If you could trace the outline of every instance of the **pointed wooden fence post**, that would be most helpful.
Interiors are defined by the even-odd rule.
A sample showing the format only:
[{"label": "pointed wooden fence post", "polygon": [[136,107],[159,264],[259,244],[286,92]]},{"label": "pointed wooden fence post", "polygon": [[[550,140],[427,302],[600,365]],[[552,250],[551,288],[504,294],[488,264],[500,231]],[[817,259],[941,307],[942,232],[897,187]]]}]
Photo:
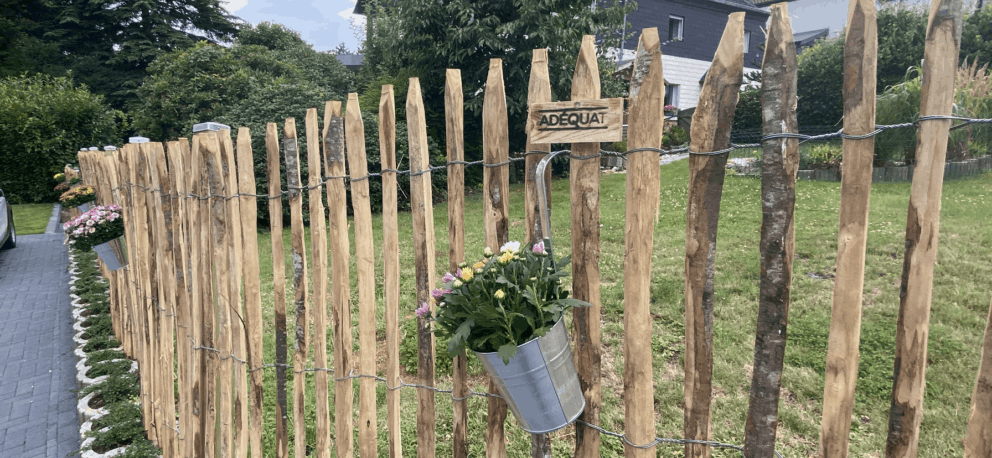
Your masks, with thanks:
[{"label": "pointed wooden fence post", "polygon": [[287,366],[287,335],[284,250],[283,239],[281,176],[278,126],[274,123],[267,123],[266,127],[265,140],[267,156],[268,202],[272,259],[275,343],[276,400],[275,413],[276,445],[275,450],[277,458],[288,458],[288,450],[286,372]]},{"label": "pointed wooden fence post", "polygon": [[[933,272],[938,247],[941,198],[950,120],[929,120],[919,122],[915,168],[909,203],[905,244],[906,248],[900,292],[900,306],[897,325],[894,377],[885,454],[887,458],[916,457],[920,425],[922,420],[930,310],[933,285]],[[962,30],[963,0],[935,0],[931,5],[923,65],[920,116],[950,116],[954,101],[954,84]]]},{"label": "pointed wooden fence post", "polygon": [[350,248],[348,230],[345,181],[346,171],[345,146],[345,125],[340,101],[331,101],[325,107],[325,130],[324,137],[325,175],[333,178],[326,183],[329,206],[329,218],[332,283],[331,306],[334,337],[333,341],[335,381],[335,411],[336,455],[341,456],[353,456],[353,384],[351,379],[345,379],[352,367],[352,324],[350,298]]},{"label": "pointed wooden fence post", "polygon": [[257,236],[257,213],[256,184],[254,173],[254,162],[249,128],[243,127],[239,130],[237,139],[238,191],[240,195],[241,224],[243,228],[241,246],[244,251],[244,294],[245,326],[247,333],[247,358],[251,384],[250,405],[250,430],[249,445],[252,455],[256,456],[262,453],[263,406],[263,329],[260,287],[260,271]]},{"label": "pointed wooden fence post", "polygon": [[[314,366],[324,368],[328,367],[327,346],[327,285],[328,247],[326,222],[322,200],[322,180],[320,127],[316,108],[309,108],[306,112],[305,122],[308,166],[308,194],[310,225],[311,255],[311,272],[314,337]],[[330,457],[330,426],[328,388],[328,371],[314,371],[315,389],[315,422],[316,444],[315,457],[324,458]]]},{"label": "pointed wooden fence post", "polygon": [[[464,132],[463,119],[464,115],[461,73],[459,69],[446,69],[445,110],[448,168],[447,173],[449,235],[449,272],[456,272],[459,263],[465,261],[464,190],[464,165],[452,162],[464,161]],[[467,355],[463,352],[453,359],[452,391],[453,403],[453,458],[467,458],[467,423],[468,419],[467,398],[469,391],[467,380]]]},{"label": "pointed wooden fence post", "polygon": [[[819,454],[824,457],[847,457],[858,370],[859,348],[870,192],[875,139],[870,137],[863,139],[843,139],[845,171],[842,175],[840,215],[836,277],[834,282],[830,332],[826,362],[823,409],[820,435]],[[877,17],[874,0],[855,0],[850,2],[844,49],[845,72],[844,77],[844,132],[849,135],[864,135],[874,130],[877,56]]]},{"label": "pointed wooden fence post", "polygon": [[980,366],[972,396],[968,422],[964,444],[964,458],[980,458],[992,456],[992,419],[989,414],[992,410],[992,305],[990,311],[985,333]]},{"label": "pointed wooden fence post", "polygon": [[[592,306],[573,309],[574,339],[575,346],[574,359],[586,405],[578,419],[597,426],[601,408],[601,367],[600,276],[599,272],[600,234],[599,187],[600,175],[599,142],[572,144],[570,171],[573,296],[577,299],[589,302]],[[572,82],[571,101],[597,100],[601,97],[600,81],[595,46],[595,36],[585,35],[579,52]],[[600,435],[594,429],[581,425],[576,425],[575,456],[581,458],[600,457]]]},{"label": "pointed wooden fence post", "polygon": [[[685,296],[686,344],[684,401],[685,417],[684,438],[696,440],[710,440],[710,411],[712,392],[713,341],[712,336],[716,239],[725,170],[728,154],[716,155],[690,154],[689,163],[690,173],[688,193],[685,270]],[[739,90],[743,80],[743,12],[730,14],[727,24],[699,97],[700,103],[697,107],[692,119],[690,150],[697,153],[708,153],[722,150],[730,147],[730,133]],[[687,458],[708,457],[710,452],[709,446],[687,444],[684,451]]]},{"label": "pointed wooden fence post", "polygon": [[[540,210],[537,189],[536,167],[543,157],[550,153],[551,144],[535,144],[530,142],[531,118],[528,116],[528,124],[524,127],[529,139],[525,148],[525,218],[526,222],[525,239],[525,245],[545,239],[539,223]],[[548,65],[548,52],[546,48],[532,50],[531,72],[529,80],[528,103],[528,108],[535,103],[551,102],[551,92]],[[531,434],[531,458],[537,458],[550,457],[551,451],[550,436],[546,434]],[[551,168],[547,168],[544,179],[546,195],[550,195],[550,180]],[[545,154],[534,154],[541,151]],[[548,205],[550,210],[550,199]]]},{"label": "pointed wooden fence post", "polygon": [[[624,271],[624,380],[625,436],[633,445],[645,445],[653,441],[655,436],[653,365],[651,344],[653,331],[650,310],[651,295],[650,286],[655,224],[660,203],[660,178],[659,153],[655,151],[643,151],[630,154],[627,159]],[[664,120],[664,85],[661,47],[657,28],[647,28],[641,32],[631,79],[628,139],[628,149],[661,148],[662,135],[661,126]],[[629,458],[647,458],[655,456],[657,447],[639,448],[625,444],[625,456]]]},{"label": "pointed wooden fence post", "polygon": [[[508,161],[509,149],[506,103],[501,59],[493,58],[490,62],[484,97],[483,114],[483,145],[484,155],[483,214],[485,238],[485,245],[497,253],[501,246],[509,241],[509,209],[508,164],[496,165]],[[486,438],[486,458],[497,458],[506,456],[504,425],[507,414],[507,405],[501,398],[489,397]],[[495,381],[490,377],[489,388],[490,393],[499,393]]]},{"label": "pointed wooden fence post", "polygon": [[399,239],[396,157],[395,107],[394,90],[392,85],[382,85],[379,109],[379,128],[383,205],[382,215],[383,227],[384,312],[386,343],[387,420],[388,436],[388,457],[395,458],[402,458],[401,427],[401,389],[395,389],[400,386],[399,343],[399,310],[400,280]]},{"label": "pointed wooden fence post", "polygon": [[[745,456],[749,458],[774,456],[776,434],[778,423],[778,406],[785,352],[795,239],[794,214],[796,173],[798,169],[798,138],[781,138],[763,141],[762,170],[762,225],[759,244],[761,264],[758,316],[755,341],[753,373],[745,432]],[[797,59],[791,26],[786,3],[771,6],[771,16],[762,68],[762,96],[763,134],[798,133],[796,114]]]},{"label": "pointed wooden fence post", "polygon": [[[416,279],[415,283],[417,304],[427,304],[432,311],[430,291],[435,286],[435,237],[433,219],[432,191],[425,115],[419,78],[410,78],[406,108],[411,171],[411,203]],[[417,441],[417,458],[434,458],[436,442],[435,433],[435,392],[427,389],[418,389]],[[429,387],[435,386],[434,339],[427,317],[417,317],[418,359],[418,373],[419,383]]]},{"label": "pointed wooden fence post", "polygon": [[305,254],[304,228],[302,214],[302,192],[297,135],[294,118],[287,118],[283,133],[283,147],[291,213],[293,282],[294,292],[294,308],[296,317],[295,336],[295,350],[293,358],[294,378],[293,382],[294,416],[294,456],[301,457],[306,455],[305,416],[305,369],[307,362],[307,353],[309,338],[309,322],[307,286],[308,266]]},{"label": "pointed wooden fence post", "polygon": [[[359,301],[359,345],[360,351],[359,372],[363,374],[376,374],[375,355],[376,344],[375,313],[376,309],[373,235],[368,172],[365,145],[364,128],[357,93],[349,93],[346,114],[346,137],[352,200],[354,217],[357,282]],[[377,457],[377,432],[376,393],[375,380],[364,376],[360,381],[359,406],[359,453],[361,457]]]}]

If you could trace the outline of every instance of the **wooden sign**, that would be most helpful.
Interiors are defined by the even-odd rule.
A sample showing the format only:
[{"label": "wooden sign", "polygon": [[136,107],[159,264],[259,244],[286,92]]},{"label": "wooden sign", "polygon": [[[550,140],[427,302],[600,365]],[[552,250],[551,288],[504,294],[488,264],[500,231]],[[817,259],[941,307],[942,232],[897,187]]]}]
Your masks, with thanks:
[{"label": "wooden sign", "polygon": [[531,105],[528,119],[530,142],[536,144],[563,143],[613,142],[622,140],[623,99],[619,98],[594,100],[539,103]]}]

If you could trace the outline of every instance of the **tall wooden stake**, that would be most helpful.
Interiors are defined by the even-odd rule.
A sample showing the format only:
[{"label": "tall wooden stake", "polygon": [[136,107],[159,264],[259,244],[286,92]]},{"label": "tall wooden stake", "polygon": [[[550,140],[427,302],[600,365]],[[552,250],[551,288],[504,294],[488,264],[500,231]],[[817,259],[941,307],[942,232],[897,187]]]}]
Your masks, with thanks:
[{"label": "tall wooden stake", "polygon": [[[399,365],[399,313],[400,275],[398,209],[397,195],[395,109],[394,89],[392,85],[383,85],[381,93],[379,111],[379,130],[383,204],[382,216],[383,226],[384,302],[384,309],[386,344],[386,378],[388,387],[396,387],[400,386]],[[390,458],[402,458],[401,430],[401,389],[390,389],[386,392],[388,440],[388,454]]]},{"label": "tall wooden stake", "polygon": [[[653,235],[660,203],[660,179],[659,152],[644,151],[629,155],[626,196],[624,282],[624,377],[625,435],[632,444],[639,445],[650,443],[655,437],[653,373],[651,339],[653,321],[650,314],[651,259],[654,247]],[[664,120],[664,84],[660,42],[657,28],[646,28],[641,33],[631,82],[630,95],[628,148],[661,148],[662,132],[657,128]],[[625,456],[629,458],[647,458],[655,456],[657,447],[641,448],[625,445]]]},{"label": "tall wooden stake", "polygon": [[294,294],[294,305],[296,318],[295,335],[295,350],[293,358],[294,379],[293,384],[294,412],[294,456],[301,457],[306,455],[305,416],[305,374],[303,370],[307,363],[307,353],[309,337],[309,321],[307,289],[307,263],[305,251],[304,229],[302,215],[302,194],[298,146],[295,119],[287,117],[283,134],[283,148],[286,168],[291,214],[293,280]]},{"label": "tall wooden stake", "polygon": [[[599,270],[600,236],[599,185],[600,177],[598,156],[591,159],[576,159],[575,157],[598,155],[601,146],[598,142],[572,144],[572,158],[570,162],[570,173],[573,288],[573,296],[577,299],[589,302],[592,306],[573,309],[574,337],[575,349],[574,358],[581,386],[587,405],[578,419],[591,424],[598,424],[601,407],[601,330],[600,277]],[[572,82],[571,97],[573,101],[598,100],[601,95],[599,72],[593,35],[585,35],[582,42]],[[600,436],[596,430],[582,425],[576,425],[575,457],[588,458],[600,456]]]},{"label": "tall wooden stake", "polygon": [[[794,223],[795,183],[798,166],[798,138],[783,138],[763,142],[762,167],[762,225],[759,245],[761,261],[758,319],[755,342],[754,367],[745,433],[745,455],[750,458],[773,456],[778,419],[778,405],[786,343],[794,248]],[[771,24],[767,35],[762,74],[762,109],[764,134],[797,133],[796,106],[797,63],[791,26],[786,3],[771,6]]]},{"label": "tall wooden stake", "polygon": [[[950,120],[932,120],[919,122],[916,153],[917,163],[914,172],[907,218],[906,247],[900,293],[900,306],[897,329],[893,388],[885,457],[916,457],[919,435],[919,427],[922,419],[930,309],[933,284],[933,271],[937,253],[942,184]],[[935,0],[931,6],[923,64],[920,116],[951,115],[954,98],[954,86],[962,29],[963,0]]]},{"label": "tall wooden stake", "polygon": [[[448,189],[449,251],[449,272],[455,272],[459,263],[465,261],[464,190],[464,164],[449,164],[447,182]],[[464,130],[463,121],[464,113],[460,69],[446,69],[445,102],[447,150],[447,161],[452,162],[464,160]],[[452,396],[457,399],[453,401],[453,458],[463,458],[467,457],[467,398],[468,393],[467,374],[467,359],[464,351],[453,359]]]},{"label": "tall wooden stake", "polygon": [[331,303],[332,319],[334,327],[334,370],[340,380],[335,380],[335,414],[336,452],[338,456],[353,456],[353,380],[344,378],[352,368],[352,348],[353,344],[350,296],[350,275],[349,271],[350,253],[347,217],[345,179],[345,128],[340,101],[331,101],[325,107],[325,129],[324,138],[325,174],[330,177],[342,177],[329,180],[326,185],[329,205],[329,218],[332,282]]},{"label": "tall wooden stake", "polygon": [[[836,275],[833,292],[833,300],[826,366],[823,409],[820,435],[819,454],[824,457],[848,457],[849,435],[858,370],[859,347],[870,190],[875,139],[870,137],[861,140],[843,139],[845,171],[842,175],[840,217]],[[850,135],[864,135],[874,130],[877,56],[877,16],[874,2],[869,0],[853,0],[849,8],[844,51],[844,131]]]},{"label": "tall wooden stake", "polygon": [[[528,140],[525,150],[526,157],[525,180],[526,224],[525,243],[529,244],[541,240],[545,237],[538,221],[540,213],[537,189],[536,168],[541,159],[550,152],[551,144],[537,144],[531,143],[529,133],[532,127],[529,125],[524,129],[528,136]],[[551,102],[550,78],[548,68],[548,52],[546,48],[533,50],[529,82],[528,101],[528,106],[538,103]],[[549,434],[531,434],[531,458],[538,458],[550,457],[551,449]],[[546,195],[550,195],[550,186],[551,168],[547,168],[544,179]],[[542,152],[545,154],[533,154],[533,152]]]},{"label": "tall wooden stake", "polygon": [[241,224],[243,229],[241,246],[244,251],[244,292],[245,326],[247,333],[247,358],[251,383],[250,406],[250,431],[249,444],[252,455],[256,456],[262,452],[261,444],[263,423],[263,369],[263,328],[260,289],[260,270],[257,237],[257,199],[251,195],[256,193],[256,185],[254,173],[254,164],[249,128],[241,127],[237,137],[238,189],[240,196]]},{"label": "tall wooden stake", "polygon": [[[711,156],[691,155],[689,161],[690,173],[688,193],[685,274],[686,278],[685,295],[686,344],[684,397],[685,413],[684,438],[696,440],[709,440],[713,358],[712,335],[716,239],[726,162],[729,154]],[[690,150],[701,153],[718,151],[729,147],[731,126],[743,77],[743,24],[745,13],[731,13],[700,95],[698,105],[692,119]],[[684,451],[687,458],[708,457],[710,453],[709,446],[687,444]]]},{"label": "tall wooden stake", "polygon": [[[314,364],[318,367],[328,367],[327,346],[327,282],[328,250],[327,231],[321,192],[322,177],[320,127],[316,108],[308,108],[305,121],[308,163],[308,194],[311,236],[311,259],[313,319],[314,329]],[[328,388],[328,371],[314,371],[316,407],[315,407],[316,457],[325,458],[330,457],[330,426]]]},{"label": "tall wooden stake", "polygon": [[[412,212],[417,304],[427,303],[429,307],[432,300],[430,293],[435,284],[435,252],[432,197],[425,115],[419,78],[411,78],[406,106],[411,170],[411,208]],[[435,396],[432,390],[418,390],[417,441],[417,458],[434,458],[436,445],[435,430]],[[417,317],[418,356],[418,377],[421,384],[431,387],[435,385],[434,340],[427,318]]]},{"label": "tall wooden stake", "polygon": [[288,450],[286,372],[287,356],[287,334],[284,248],[282,235],[283,231],[279,142],[278,128],[276,123],[267,123],[265,140],[267,156],[268,195],[281,197],[268,199],[273,277],[273,295],[275,322],[276,404],[276,458],[288,458]]},{"label": "tall wooden stake", "polygon": [[[375,311],[376,305],[373,236],[368,172],[365,145],[364,128],[357,93],[349,93],[346,115],[346,136],[352,200],[354,215],[356,266],[358,279],[359,309],[359,342],[360,354],[359,369],[361,374],[376,374],[375,355],[376,341]],[[360,382],[359,405],[359,454],[363,457],[377,457],[377,424],[375,380],[370,378],[362,378]]]},{"label": "tall wooden stake", "polygon": [[[508,160],[509,148],[506,103],[501,59],[493,58],[490,62],[483,107],[483,144],[485,164],[499,164]],[[509,241],[509,207],[508,164],[499,166],[486,166],[484,171],[483,198],[483,214],[486,246],[497,252],[502,245]],[[486,439],[486,456],[490,458],[505,457],[506,451],[504,424],[507,413],[507,405],[501,398],[489,397]],[[499,393],[494,380],[490,379],[489,387],[490,393]]]},{"label": "tall wooden stake", "polygon": [[964,458],[980,458],[992,456],[992,305],[990,311],[985,333],[980,366],[975,386],[973,391],[964,445]]}]

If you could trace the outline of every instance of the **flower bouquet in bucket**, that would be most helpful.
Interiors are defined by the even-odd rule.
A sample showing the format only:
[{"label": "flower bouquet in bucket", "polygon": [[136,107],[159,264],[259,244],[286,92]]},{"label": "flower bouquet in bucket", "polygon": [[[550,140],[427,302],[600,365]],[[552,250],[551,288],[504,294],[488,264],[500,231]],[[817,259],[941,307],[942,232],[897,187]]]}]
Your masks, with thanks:
[{"label": "flower bouquet in bucket", "polygon": [[126,259],[120,239],[124,234],[124,224],[119,205],[112,204],[107,206],[96,206],[63,225],[70,246],[81,251],[94,249],[110,270],[117,270],[127,265]]},{"label": "flower bouquet in bucket", "polygon": [[78,207],[80,212],[85,212],[89,210],[89,203],[96,200],[95,190],[89,186],[78,186],[72,188],[65,192],[60,197],[60,201],[63,207]]},{"label": "flower bouquet in bucket", "polygon": [[[556,262],[542,242],[522,248],[520,242],[508,242],[496,253],[486,247],[485,258],[471,266],[464,264],[454,273],[444,274],[441,287],[431,293],[437,305],[433,320],[435,333],[448,338],[448,353],[454,357],[466,348],[477,354],[524,430],[533,433],[545,433],[564,427],[580,415],[585,405],[574,365],[563,316],[567,310],[590,304],[569,297],[560,280],[568,274],[562,269],[570,262],[567,257]],[[422,317],[430,314],[429,305],[425,303],[417,312]]]}]

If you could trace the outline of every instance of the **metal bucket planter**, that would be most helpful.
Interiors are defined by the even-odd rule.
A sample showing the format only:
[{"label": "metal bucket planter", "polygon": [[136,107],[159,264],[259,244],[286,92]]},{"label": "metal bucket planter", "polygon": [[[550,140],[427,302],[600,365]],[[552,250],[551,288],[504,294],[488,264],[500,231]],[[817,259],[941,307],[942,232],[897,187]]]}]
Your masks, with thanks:
[{"label": "metal bucket planter", "polygon": [[89,205],[88,203],[85,203],[81,204],[76,207],[79,212],[82,213],[89,211]]},{"label": "metal bucket planter", "polygon": [[580,415],[585,406],[585,400],[580,387],[563,318],[558,321],[546,335],[529,341],[519,346],[517,354],[506,365],[496,352],[477,354],[489,375],[493,377],[502,396],[524,430],[533,434],[549,433],[568,425]]},{"label": "metal bucket planter", "polygon": [[126,254],[123,248],[123,237],[119,237],[113,240],[93,246],[94,250],[109,270],[114,271],[118,270],[128,265]]}]

